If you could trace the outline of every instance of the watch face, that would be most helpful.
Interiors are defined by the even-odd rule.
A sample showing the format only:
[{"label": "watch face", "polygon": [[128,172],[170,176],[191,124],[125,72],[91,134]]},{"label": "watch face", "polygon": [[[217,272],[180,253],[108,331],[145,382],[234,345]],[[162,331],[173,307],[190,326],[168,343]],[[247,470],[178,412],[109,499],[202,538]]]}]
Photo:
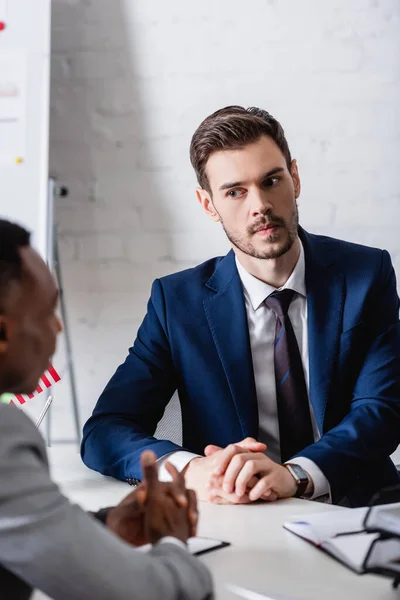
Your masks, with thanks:
[{"label": "watch face", "polygon": [[292,471],[299,483],[304,481],[308,482],[308,478],[306,473],[302,467],[296,464],[291,464],[289,465]]},{"label": "watch face", "polygon": [[303,468],[296,464],[288,463],[286,466],[296,481],[297,485],[297,491],[294,497],[302,497],[305,493],[309,483],[309,479],[306,473]]}]

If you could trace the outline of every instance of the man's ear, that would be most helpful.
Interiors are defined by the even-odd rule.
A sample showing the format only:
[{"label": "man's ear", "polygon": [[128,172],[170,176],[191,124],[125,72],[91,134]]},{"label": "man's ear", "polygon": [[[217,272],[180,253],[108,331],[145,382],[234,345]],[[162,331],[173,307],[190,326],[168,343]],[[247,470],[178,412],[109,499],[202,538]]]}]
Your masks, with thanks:
[{"label": "man's ear", "polygon": [[202,206],[208,217],[212,219],[214,222],[218,222],[221,220],[219,215],[214,206],[211,196],[207,191],[202,188],[196,188],[196,195],[198,200]]},{"label": "man's ear", "polygon": [[295,192],[295,196],[296,200],[300,195],[301,189],[301,184],[299,174],[298,167],[296,159],[293,159],[292,161],[290,170],[294,185]]}]

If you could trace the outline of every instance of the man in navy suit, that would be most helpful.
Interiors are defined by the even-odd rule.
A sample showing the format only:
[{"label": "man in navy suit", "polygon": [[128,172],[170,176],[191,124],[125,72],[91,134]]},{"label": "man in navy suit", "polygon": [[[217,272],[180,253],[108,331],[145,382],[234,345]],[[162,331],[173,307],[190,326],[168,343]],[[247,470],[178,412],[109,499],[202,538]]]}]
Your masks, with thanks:
[{"label": "man in navy suit", "polygon": [[[214,258],[195,268],[155,280],[147,313],[127,358],[108,383],[83,431],[82,458],[89,467],[120,479],[141,478],[139,456],[144,449],[152,449],[158,457],[162,474],[166,458],[185,473],[187,485],[197,491],[200,499],[221,503],[240,503],[294,496],[329,499],[355,506],[365,504],[377,489],[400,482],[390,456],[400,442],[400,348],[399,303],[394,272],[388,252],[307,233],[298,224],[297,200],[300,194],[300,180],[296,161],[292,159],[282,126],[265,110],[233,106],[222,109],[206,118],[196,131],[191,142],[191,159],[199,184],[196,195],[209,218],[221,224],[233,248],[226,257]],[[183,447],[153,437],[156,427],[175,389],[179,393],[183,427]]]}]

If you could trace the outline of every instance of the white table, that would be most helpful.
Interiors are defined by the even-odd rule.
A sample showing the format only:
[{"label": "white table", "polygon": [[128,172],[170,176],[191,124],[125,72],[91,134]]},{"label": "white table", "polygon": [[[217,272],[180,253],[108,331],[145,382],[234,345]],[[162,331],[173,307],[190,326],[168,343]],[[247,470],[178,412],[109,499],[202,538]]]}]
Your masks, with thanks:
[{"label": "white table", "polygon": [[[233,584],[278,600],[399,600],[399,594],[393,590],[389,579],[370,575],[358,576],[326,555],[282,528],[282,523],[294,515],[319,511],[342,510],[336,507],[299,500],[292,499],[271,504],[257,504],[245,506],[220,506],[201,504],[200,513],[199,535],[213,537],[231,542],[230,547],[200,557],[211,570],[215,579],[217,600],[238,600],[238,596],[227,589],[226,584]],[[88,470],[71,448],[56,448],[49,449],[53,475],[67,495],[88,510],[115,504],[130,490],[127,485],[101,476]]]}]

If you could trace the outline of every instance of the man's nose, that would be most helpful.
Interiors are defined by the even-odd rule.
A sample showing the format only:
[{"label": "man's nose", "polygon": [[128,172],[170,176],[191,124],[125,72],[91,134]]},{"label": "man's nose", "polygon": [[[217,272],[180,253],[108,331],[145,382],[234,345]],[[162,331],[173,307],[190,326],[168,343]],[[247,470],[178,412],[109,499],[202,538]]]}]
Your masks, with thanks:
[{"label": "man's nose", "polygon": [[252,216],[264,215],[273,208],[266,194],[262,190],[258,189],[253,189],[250,195],[251,206],[251,210]]}]

